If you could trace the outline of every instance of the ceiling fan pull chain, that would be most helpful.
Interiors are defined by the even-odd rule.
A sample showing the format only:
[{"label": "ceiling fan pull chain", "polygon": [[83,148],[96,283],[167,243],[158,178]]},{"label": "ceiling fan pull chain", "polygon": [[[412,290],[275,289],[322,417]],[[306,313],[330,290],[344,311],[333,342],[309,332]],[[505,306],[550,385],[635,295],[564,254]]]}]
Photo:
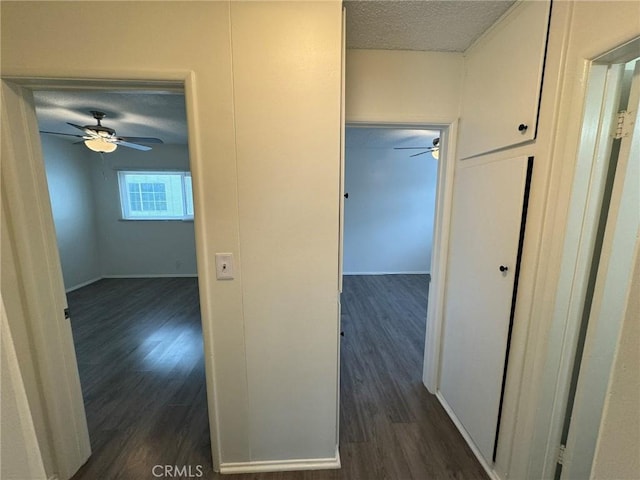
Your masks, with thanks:
[{"label": "ceiling fan pull chain", "polygon": [[105,157],[103,152],[99,152],[101,157],[102,162],[102,176],[104,181],[108,180],[107,179],[106,173],[105,170],[106,162]]}]

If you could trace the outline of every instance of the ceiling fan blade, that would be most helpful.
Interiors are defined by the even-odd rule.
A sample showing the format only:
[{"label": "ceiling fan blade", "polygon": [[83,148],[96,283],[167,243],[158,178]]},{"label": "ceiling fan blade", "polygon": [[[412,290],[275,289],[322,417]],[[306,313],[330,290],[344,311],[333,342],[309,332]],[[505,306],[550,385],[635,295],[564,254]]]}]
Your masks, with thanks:
[{"label": "ceiling fan blade", "polygon": [[152,137],[118,137],[119,140],[127,142],[141,143],[156,144],[160,144],[164,143],[161,139]]},{"label": "ceiling fan blade", "polygon": [[393,148],[399,150],[412,149],[432,149],[437,147],[429,146],[425,146],[423,147],[395,147]]},{"label": "ceiling fan blade", "polygon": [[67,124],[84,132],[88,135],[96,136],[97,135],[96,131],[90,128],[67,122]]},{"label": "ceiling fan blade", "polygon": [[428,150],[421,152],[420,152],[409,156],[412,157],[413,157],[421,155],[428,153],[432,152],[430,151],[432,150]]},{"label": "ceiling fan blade", "polygon": [[81,135],[71,134],[55,132],[45,131],[39,131],[39,133],[50,134],[58,135],[75,137],[79,138],[83,138],[83,136]]},{"label": "ceiling fan blade", "polygon": [[151,147],[146,146],[128,142],[121,140],[123,139],[118,139],[118,140],[111,142],[117,145],[118,145],[135,149],[143,151],[146,151],[151,150]]}]

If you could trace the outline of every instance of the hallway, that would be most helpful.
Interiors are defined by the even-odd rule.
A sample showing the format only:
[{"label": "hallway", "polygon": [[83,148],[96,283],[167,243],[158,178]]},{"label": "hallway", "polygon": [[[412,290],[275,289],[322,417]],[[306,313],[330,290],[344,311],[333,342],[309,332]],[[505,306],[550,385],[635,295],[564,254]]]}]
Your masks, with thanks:
[{"label": "hallway", "polygon": [[[73,480],[138,480],[154,478],[152,470],[155,465],[190,466],[193,475],[202,470],[203,478],[232,478],[212,473],[198,303],[195,279],[120,279],[104,280],[69,294],[75,342],[93,450],[90,461],[75,475]],[[341,403],[340,445],[342,469],[233,475],[233,480],[361,480],[487,479],[485,473],[435,397],[428,393],[421,380],[428,283],[428,275],[389,275],[385,276],[345,276],[342,300]]]}]

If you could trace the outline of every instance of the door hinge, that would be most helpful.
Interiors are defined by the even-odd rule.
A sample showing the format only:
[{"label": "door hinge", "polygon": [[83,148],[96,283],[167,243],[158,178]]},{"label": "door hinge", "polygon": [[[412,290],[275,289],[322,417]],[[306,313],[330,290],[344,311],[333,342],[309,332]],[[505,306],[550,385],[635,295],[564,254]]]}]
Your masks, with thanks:
[{"label": "door hinge", "polygon": [[633,124],[634,124],[632,116],[632,112],[624,110],[618,112],[614,131],[613,136],[614,139],[620,139],[631,135]]},{"label": "door hinge", "polygon": [[69,308],[65,308],[64,311],[64,317],[65,319],[69,319],[70,317],[70,313]]},{"label": "door hinge", "polygon": [[557,464],[564,465],[566,448],[566,445],[560,445],[558,451],[557,460]]}]

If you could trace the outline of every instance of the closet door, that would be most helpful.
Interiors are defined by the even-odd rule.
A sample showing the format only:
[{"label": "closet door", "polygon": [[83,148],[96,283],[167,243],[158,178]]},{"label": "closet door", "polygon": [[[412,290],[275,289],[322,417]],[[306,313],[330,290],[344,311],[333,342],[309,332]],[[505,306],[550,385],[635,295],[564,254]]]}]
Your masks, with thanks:
[{"label": "closet door", "polygon": [[465,63],[466,67],[458,145],[460,158],[466,158],[517,145],[535,139],[542,83],[551,5],[549,0],[521,2],[483,38],[474,45],[466,55]]},{"label": "closet door", "polygon": [[490,464],[494,449],[508,346],[519,264],[519,258],[526,208],[526,195],[533,159],[525,157],[472,165],[465,162],[458,168],[455,179],[443,332],[439,393]]}]

